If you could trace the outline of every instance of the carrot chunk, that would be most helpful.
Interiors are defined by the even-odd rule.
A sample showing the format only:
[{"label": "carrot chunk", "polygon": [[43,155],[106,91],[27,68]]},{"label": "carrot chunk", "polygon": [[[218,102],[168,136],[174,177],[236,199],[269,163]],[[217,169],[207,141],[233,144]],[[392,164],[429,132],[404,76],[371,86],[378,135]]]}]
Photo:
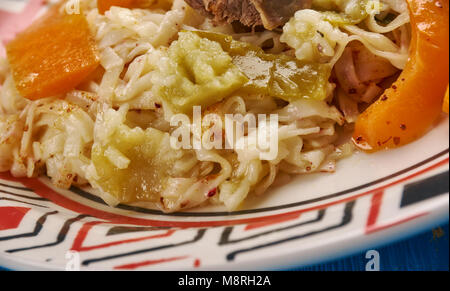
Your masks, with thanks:
[{"label": "carrot chunk", "polygon": [[411,46],[410,59],[398,80],[383,94],[381,98],[361,114],[356,124],[353,138],[356,145],[362,149],[370,152],[397,147],[410,143],[424,134],[441,114],[444,97],[448,85],[449,71],[449,2],[442,0],[407,0],[409,5],[413,35]]},{"label": "carrot chunk", "polygon": [[99,66],[99,58],[95,42],[92,36],[87,22],[84,16],[80,14],[69,15],[62,8],[60,4],[49,10],[43,17],[39,19],[7,45],[7,54],[15,83],[18,90],[24,97],[33,100],[63,94],[73,89]]}]

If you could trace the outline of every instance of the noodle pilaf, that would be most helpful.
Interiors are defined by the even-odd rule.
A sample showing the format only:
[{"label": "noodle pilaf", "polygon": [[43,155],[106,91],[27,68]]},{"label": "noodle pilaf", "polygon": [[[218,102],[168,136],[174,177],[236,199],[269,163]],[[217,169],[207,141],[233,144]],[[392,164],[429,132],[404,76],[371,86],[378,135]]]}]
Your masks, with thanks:
[{"label": "noodle pilaf", "polygon": [[7,45],[7,58],[0,60],[0,171],[19,177],[48,176],[56,187],[92,186],[111,207],[121,203],[145,203],[169,213],[210,204],[224,205],[229,212],[238,209],[249,195],[262,195],[274,184],[286,183],[294,175],[336,171],[338,161],[359,150],[372,152],[402,146],[422,136],[441,113],[445,92],[448,86],[448,1],[438,0],[285,0],[281,1],[171,0],[60,1]]}]

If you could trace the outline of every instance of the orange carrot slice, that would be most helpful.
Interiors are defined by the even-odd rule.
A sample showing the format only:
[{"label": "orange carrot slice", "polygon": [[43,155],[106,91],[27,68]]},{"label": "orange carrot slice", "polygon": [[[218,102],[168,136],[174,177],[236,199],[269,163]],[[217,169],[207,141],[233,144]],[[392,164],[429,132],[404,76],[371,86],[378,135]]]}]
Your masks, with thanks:
[{"label": "orange carrot slice", "polygon": [[84,16],[80,14],[68,15],[61,9],[61,5],[57,5],[49,10],[43,17],[39,19],[7,45],[7,54],[10,65],[17,89],[24,97],[33,100],[63,94],[69,91],[75,87],[99,66],[99,56],[87,22]]},{"label": "orange carrot slice", "polygon": [[415,140],[424,134],[441,114],[444,95],[448,84],[449,72],[449,2],[444,0],[407,0],[409,7],[413,32],[412,45],[410,53],[410,59],[396,83],[383,94],[379,100],[373,104],[364,112],[360,116],[356,124],[353,138],[356,145],[362,149],[370,152],[402,146]]}]

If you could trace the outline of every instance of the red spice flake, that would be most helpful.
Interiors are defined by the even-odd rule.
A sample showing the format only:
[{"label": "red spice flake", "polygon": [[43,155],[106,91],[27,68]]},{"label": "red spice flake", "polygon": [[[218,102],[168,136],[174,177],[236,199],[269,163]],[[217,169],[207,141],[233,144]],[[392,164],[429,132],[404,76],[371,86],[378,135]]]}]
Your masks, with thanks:
[{"label": "red spice flake", "polygon": [[381,98],[381,101],[387,101],[388,99],[387,95],[383,95]]},{"label": "red spice flake", "polygon": [[210,190],[207,195],[208,197],[212,197],[216,195],[217,193],[217,188],[213,188],[215,189]]},{"label": "red spice flake", "polygon": [[389,142],[392,138],[392,136],[388,138],[388,139],[381,143],[383,145]]},{"label": "red spice flake", "polygon": [[185,208],[189,203],[189,200],[188,200],[184,202],[180,205],[181,208]]},{"label": "red spice flake", "polygon": [[364,140],[362,136],[358,136],[356,139],[356,141],[358,144],[363,142]]},{"label": "red spice flake", "polygon": [[394,137],[393,142],[394,140],[394,143],[396,146],[400,144],[401,140],[400,137]]},{"label": "red spice flake", "polygon": [[402,130],[406,130],[407,128],[407,126],[405,124],[401,124],[400,127]]},{"label": "red spice flake", "polygon": [[398,87],[396,85],[392,85],[392,88],[395,90],[397,90]]},{"label": "red spice flake", "polygon": [[162,107],[162,105],[158,103],[155,103],[155,107],[158,108],[158,109]]}]

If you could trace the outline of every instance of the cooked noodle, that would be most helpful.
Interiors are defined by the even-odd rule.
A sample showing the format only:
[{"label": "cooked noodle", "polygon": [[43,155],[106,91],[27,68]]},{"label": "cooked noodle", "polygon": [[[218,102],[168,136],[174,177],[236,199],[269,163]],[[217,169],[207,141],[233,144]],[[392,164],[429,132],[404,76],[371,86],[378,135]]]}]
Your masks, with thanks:
[{"label": "cooked noodle", "polygon": [[[408,11],[404,1],[382,0],[382,15],[392,14],[396,17],[385,25],[381,25],[374,12],[358,23],[335,23],[327,21],[323,13],[313,10],[302,10],[284,27],[284,31],[269,31],[236,33],[231,25],[215,26],[209,20],[198,14],[181,0],[167,1],[172,3],[172,9],[130,9],[113,7],[104,15],[99,14],[95,1],[83,0],[82,7],[99,47],[101,65],[92,76],[66,95],[32,101],[23,98],[17,91],[6,61],[0,60],[0,171],[10,171],[16,177],[32,177],[45,173],[57,187],[67,188],[73,185],[90,185],[99,190],[103,199],[112,206],[122,202],[150,201],[165,211],[172,212],[209,203],[223,203],[230,211],[238,208],[249,194],[261,194],[277,181],[277,176],[286,178],[286,174],[301,174],[317,172],[334,172],[336,161],[349,155],[353,151],[350,143],[340,144],[338,127],[354,122],[358,114],[358,103],[370,103],[382,93],[384,79],[403,69],[408,58],[410,32]],[[206,113],[215,113],[223,117],[227,114],[278,114],[280,123],[277,143],[279,150],[276,158],[268,160],[260,159],[260,149],[250,146],[244,149],[180,150],[170,149],[168,136],[174,129],[169,122],[173,114],[156,93],[155,87],[166,81],[156,73],[168,60],[168,48],[182,30],[206,30],[230,34],[236,39],[264,48],[268,53],[294,55],[301,59],[327,64],[332,68],[339,67],[347,73],[339,77],[346,80],[330,79],[327,102],[310,99],[287,102],[273,96],[237,93],[206,109]],[[163,163],[171,163],[171,167],[154,174],[166,181],[158,185],[147,185],[159,189],[158,195],[149,196],[144,199],[122,200],[110,194],[100,182],[100,174],[93,163],[92,156],[95,149],[104,148],[108,161],[118,169],[127,169],[134,162],[114,145],[114,132],[140,136],[151,136],[153,129],[163,134],[158,155],[164,155]],[[345,59],[346,50],[364,49],[376,57],[371,58],[376,65],[384,66],[387,76],[364,75],[364,82],[358,74],[358,65],[352,57]],[[341,82],[355,84],[359,91],[349,94],[341,86]],[[317,30],[310,36],[299,38],[301,27]],[[242,138],[249,139],[254,132],[249,132]],[[358,41],[362,46],[353,45]]]}]

